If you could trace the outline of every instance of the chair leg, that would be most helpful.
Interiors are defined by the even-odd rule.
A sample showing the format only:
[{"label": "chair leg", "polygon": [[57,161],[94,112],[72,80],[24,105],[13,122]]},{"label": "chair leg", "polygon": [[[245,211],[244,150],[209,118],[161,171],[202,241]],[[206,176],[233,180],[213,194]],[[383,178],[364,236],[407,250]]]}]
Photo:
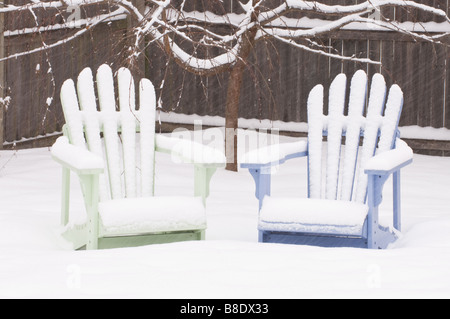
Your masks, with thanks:
[{"label": "chair leg", "polygon": [[369,208],[368,217],[368,235],[368,248],[372,249],[376,249],[381,247],[382,243],[381,242],[383,238],[383,232],[380,228],[379,224],[379,220],[378,207],[382,200],[382,192],[383,186],[387,179],[389,175],[368,175],[368,204]]},{"label": "chair leg", "polygon": [[81,176],[82,181],[84,185],[85,195],[86,208],[88,221],[88,233],[87,244],[86,249],[98,249],[99,225],[98,205],[99,197],[99,178],[98,174],[89,175]]},{"label": "chair leg", "polygon": [[264,234],[265,232],[261,230],[259,230],[258,233],[258,242],[263,243],[264,241]]},{"label": "chair leg", "polygon": [[400,171],[398,171],[393,173],[393,210],[394,214],[393,219],[393,225],[396,230],[401,231],[401,200],[400,191],[401,193],[400,186]]},{"label": "chair leg", "polygon": [[69,220],[69,211],[70,189],[70,170],[67,168],[63,167],[62,172],[62,182],[61,213],[61,225],[64,226],[68,224]]}]

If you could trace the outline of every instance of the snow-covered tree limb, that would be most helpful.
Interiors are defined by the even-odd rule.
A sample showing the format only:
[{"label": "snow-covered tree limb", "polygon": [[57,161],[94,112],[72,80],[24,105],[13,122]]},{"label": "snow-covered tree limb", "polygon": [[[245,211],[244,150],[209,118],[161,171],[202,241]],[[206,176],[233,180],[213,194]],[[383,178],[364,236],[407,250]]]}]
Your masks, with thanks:
[{"label": "snow-covered tree limb", "polygon": [[[149,44],[157,44],[175,61],[184,69],[195,74],[206,75],[229,72],[225,115],[227,132],[235,132],[238,126],[239,100],[244,71],[248,68],[250,53],[258,41],[273,40],[291,45],[296,48],[335,59],[355,61],[371,64],[380,64],[380,61],[354,56],[344,56],[342,52],[319,44],[321,39],[328,39],[331,33],[346,30],[363,30],[393,32],[421,41],[426,41],[449,46],[450,20],[444,10],[406,0],[369,0],[354,5],[325,4],[315,1],[291,0],[237,0],[242,7],[241,14],[227,12],[223,7],[222,13],[205,11],[187,11],[186,6],[190,0],[177,1],[165,0],[145,0],[146,8],[142,8],[143,0],[69,0],[51,1],[29,0],[24,5],[9,4],[0,8],[0,14],[30,14],[34,26],[27,25],[15,30],[7,30],[5,34],[16,35],[33,32],[38,34],[41,41],[40,46],[7,56],[0,61],[47,50],[62,45],[81,36],[100,24],[128,17],[127,52],[128,63],[135,64]],[[399,22],[384,16],[383,12],[392,7],[426,14],[437,18],[440,22],[405,21]],[[87,16],[75,23],[66,20],[58,25],[36,19],[39,15],[54,11],[60,14],[74,8],[84,8]],[[226,133],[227,170],[237,170],[237,161],[229,151],[233,152],[237,136]],[[65,37],[52,43],[45,41],[44,31],[55,29],[73,29]],[[88,16],[87,7],[97,5],[100,13]],[[203,0],[203,3],[217,4],[219,0]],[[238,152],[234,151],[235,158]]]},{"label": "snow-covered tree limb", "polygon": [[[20,5],[7,4],[0,9],[0,13],[7,13],[28,11],[33,12],[40,9],[55,9],[62,10],[70,6],[106,5],[112,9],[98,17],[84,18],[84,28],[65,38],[51,44],[43,43],[41,47],[5,57],[5,59],[47,50],[53,47],[66,43],[83,34],[92,27],[121,15],[128,15],[137,23],[133,33],[134,38],[130,52],[135,58],[141,54],[139,49],[146,38],[152,38],[154,42],[158,43],[182,66],[192,72],[203,74],[217,73],[232,66],[238,61],[244,38],[248,35],[249,30],[257,30],[255,41],[269,37],[294,45],[299,48],[330,56],[328,52],[309,48],[303,45],[295,44],[293,40],[319,37],[323,34],[343,29],[356,23],[406,34],[417,39],[436,42],[448,35],[449,31],[431,35],[406,28],[401,24],[384,18],[377,20],[369,17],[373,11],[392,6],[414,9],[429,13],[442,18],[450,31],[450,19],[443,10],[412,1],[394,0],[372,0],[353,5],[328,5],[315,1],[286,0],[274,8],[265,7],[265,0],[240,2],[245,13],[240,15],[232,14],[215,15],[209,12],[184,12],[185,1],[177,8],[168,0],[156,0],[148,1],[147,12],[140,12],[131,1],[123,0],[66,0],[45,2],[37,0],[30,0],[28,4]],[[292,12],[309,12],[336,17],[331,20],[322,20],[314,25],[303,23],[305,19],[285,18],[287,14]],[[215,56],[201,57],[193,50],[187,50],[178,45],[179,40],[190,42],[193,46],[214,47],[219,49]],[[212,27],[218,24],[225,26],[229,32],[225,35],[214,32]],[[345,57],[333,54],[333,58],[352,59],[359,60],[354,57]],[[361,58],[361,62],[377,62]],[[31,32],[30,27],[22,32]],[[39,32],[40,25],[34,29]],[[198,34],[204,34],[199,39]],[[20,30],[15,31],[20,34]]]}]

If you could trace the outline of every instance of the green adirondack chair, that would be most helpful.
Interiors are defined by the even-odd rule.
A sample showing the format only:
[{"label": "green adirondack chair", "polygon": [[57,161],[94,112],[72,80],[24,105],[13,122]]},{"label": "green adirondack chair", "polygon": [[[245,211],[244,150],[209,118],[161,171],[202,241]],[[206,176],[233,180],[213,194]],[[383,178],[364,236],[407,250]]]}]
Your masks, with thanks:
[{"label": "green adirondack chair", "polygon": [[[188,240],[204,240],[206,225],[205,203],[209,193],[209,183],[216,169],[225,165],[225,157],[223,153],[198,143],[170,137],[155,133],[155,113],[156,101],[154,87],[148,79],[142,79],[139,84],[139,109],[135,108],[135,88],[133,78],[129,70],[123,67],[117,72],[118,100],[120,111],[116,110],[116,98],[114,90],[114,78],[111,68],[103,64],[97,71],[96,79],[99,110],[97,106],[92,69],[86,68],[79,75],[76,89],[73,79],[66,80],[62,86],[60,95],[65,118],[64,135],[57,140],[52,148],[52,157],[63,166],[62,203],[62,236],[73,244],[74,249],[86,248],[90,249],[124,247]],[[154,196],[155,151],[170,153],[185,162],[192,163],[195,171],[193,196]],[[79,222],[73,222],[69,215],[70,180],[71,172],[77,173],[80,181],[86,209],[86,220]]]}]

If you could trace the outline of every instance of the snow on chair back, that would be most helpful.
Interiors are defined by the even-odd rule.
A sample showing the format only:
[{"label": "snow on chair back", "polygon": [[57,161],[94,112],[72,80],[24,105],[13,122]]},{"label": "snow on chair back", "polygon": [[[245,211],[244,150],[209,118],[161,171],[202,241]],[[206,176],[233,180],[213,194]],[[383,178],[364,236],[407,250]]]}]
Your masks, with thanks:
[{"label": "snow on chair back", "polygon": [[[100,197],[102,201],[108,199],[129,198],[139,196],[153,196],[155,125],[155,110],[156,102],[154,88],[151,82],[147,79],[143,79],[139,84],[139,110],[136,109],[134,81],[129,70],[123,67],[117,72],[118,88],[118,96],[120,111],[116,111],[116,101],[114,89],[114,80],[111,68],[104,64],[97,71],[97,89],[100,110],[97,107],[93,76],[91,69],[87,68],[80,73],[77,84],[77,91],[72,80],[66,80],[61,89],[61,99],[70,141],[77,146],[86,147],[94,153],[106,159],[108,168],[107,174],[101,176],[100,185]],[[140,139],[136,141],[136,133],[140,130]]]},{"label": "snow on chair back", "polygon": [[[338,75],[331,84],[329,92],[328,115],[324,115],[323,104],[323,85],[318,85],[311,91],[308,101],[308,116],[309,130],[308,134],[309,170],[309,180],[308,189],[310,198],[323,198],[333,200],[343,200],[364,203],[367,195],[367,176],[364,172],[364,164],[375,155],[375,150],[379,153],[389,150],[394,147],[398,123],[403,103],[403,97],[401,89],[396,85],[391,86],[385,112],[383,117],[386,93],[386,85],[382,74],[375,74],[372,79],[366,116],[363,115],[365,109],[367,97],[367,76],[364,71],[357,71],[351,80],[350,93],[348,100],[348,115],[344,114],[346,95],[347,77],[343,74]],[[327,137],[326,148],[323,147],[323,136]],[[342,139],[345,135],[345,147],[342,147]],[[363,143],[360,149],[360,138],[363,137]],[[323,161],[326,163],[322,171],[322,165]],[[326,155],[322,153],[326,150]]]}]

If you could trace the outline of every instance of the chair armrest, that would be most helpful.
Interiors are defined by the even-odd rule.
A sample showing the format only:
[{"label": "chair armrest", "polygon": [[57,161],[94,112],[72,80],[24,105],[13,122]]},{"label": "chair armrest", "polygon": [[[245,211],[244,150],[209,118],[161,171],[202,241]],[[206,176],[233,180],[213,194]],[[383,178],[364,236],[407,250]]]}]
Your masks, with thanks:
[{"label": "chair armrest", "polygon": [[411,148],[404,142],[398,139],[397,142],[397,148],[391,150],[377,155],[370,159],[367,163],[365,167],[365,173],[369,175],[388,175],[394,172],[411,163],[413,158],[413,152]]},{"label": "chair armrest", "polygon": [[64,136],[59,137],[52,147],[51,152],[53,159],[62,165],[66,167],[80,175],[99,174],[103,172],[104,168],[104,164],[103,159],[99,156],[85,149],[70,144],[68,138]]},{"label": "chair armrest", "polygon": [[369,209],[367,222],[368,228],[369,247],[375,245],[380,238],[378,234],[388,231],[380,228],[378,221],[378,207],[383,200],[382,192],[384,184],[393,173],[393,227],[399,231],[401,230],[401,214],[400,169],[411,163],[413,158],[413,151],[406,143],[397,138],[395,149],[379,154],[369,160],[365,167],[365,173],[368,174],[368,203]]},{"label": "chair armrest", "polygon": [[271,145],[251,151],[247,152],[241,159],[241,167],[251,169],[269,167],[279,165],[290,159],[300,157],[306,156],[308,152],[307,142],[304,140],[296,142],[277,144]]},{"label": "chair armrest", "polygon": [[190,163],[207,167],[224,167],[226,163],[226,158],[223,152],[208,146],[190,140],[175,138],[157,134],[156,137],[156,151],[172,154],[173,159],[177,159],[183,162]]},{"label": "chair armrest", "polygon": [[254,150],[247,153],[241,158],[241,168],[247,168],[254,179],[255,185],[255,195],[259,202],[259,208],[260,210],[265,196],[270,196],[271,190],[271,167],[279,165],[290,159],[298,157],[302,157],[308,155],[308,147],[306,141],[302,140],[297,142],[289,143],[276,144]]}]

